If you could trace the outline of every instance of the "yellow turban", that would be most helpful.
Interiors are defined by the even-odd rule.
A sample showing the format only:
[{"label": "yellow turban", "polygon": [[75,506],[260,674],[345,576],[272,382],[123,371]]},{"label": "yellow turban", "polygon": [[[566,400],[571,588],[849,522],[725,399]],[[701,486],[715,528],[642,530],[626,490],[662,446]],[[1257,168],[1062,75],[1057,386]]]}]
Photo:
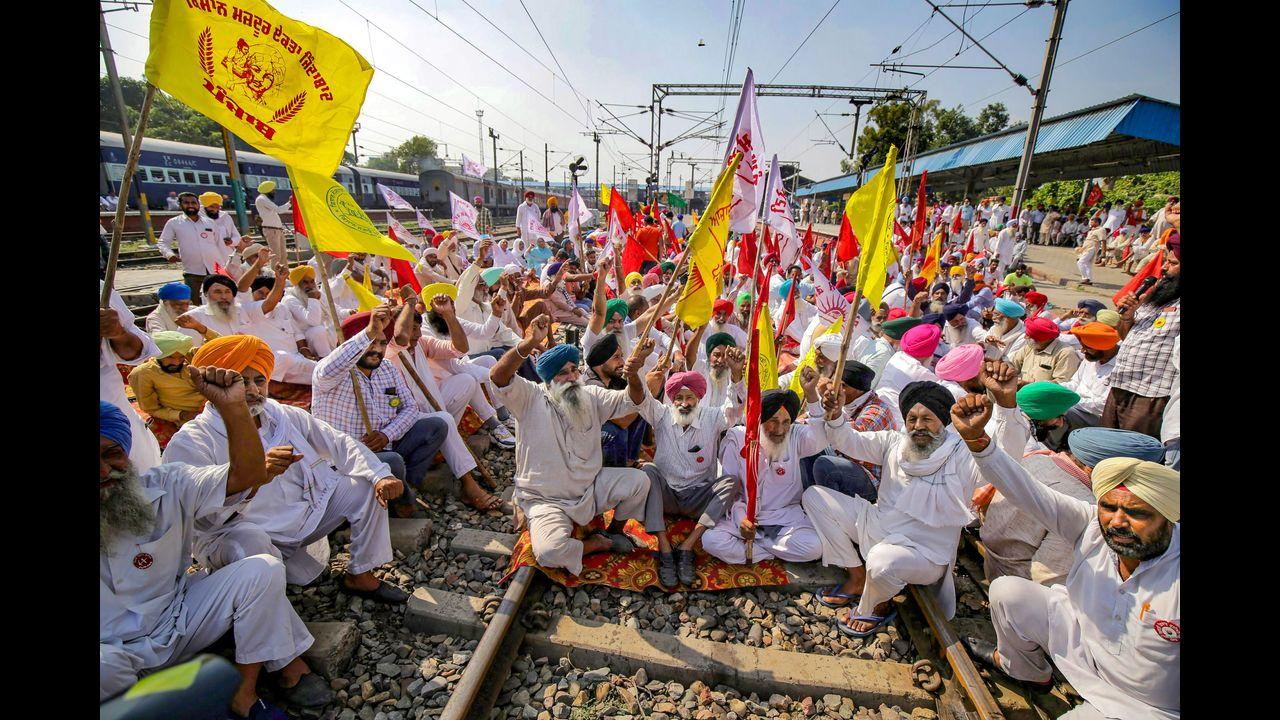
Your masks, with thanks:
[{"label": "yellow turban", "polygon": [[1098,310],[1096,316],[1096,320],[1106,325],[1113,327],[1117,327],[1121,318],[1118,312],[1108,309]]},{"label": "yellow turban", "polygon": [[1092,490],[1099,499],[1108,492],[1122,484],[1135,495],[1150,504],[1158,512],[1171,522],[1178,522],[1180,518],[1180,473],[1162,464],[1128,457],[1114,457],[1098,462],[1091,474]]},{"label": "yellow turban", "polygon": [[625,285],[630,286],[633,281],[643,281],[643,276],[638,272],[630,272],[625,277]]},{"label": "yellow turban", "polygon": [[964,273],[964,267],[957,265],[950,268],[949,275],[953,277],[958,276],[962,276]]},{"label": "yellow turban", "polygon": [[237,334],[219,337],[204,344],[198,349],[191,363],[198,367],[211,366],[243,372],[248,368],[254,368],[270,379],[274,366],[274,354],[266,342],[254,336]]},{"label": "yellow turban", "polygon": [[267,180],[261,182],[258,186],[258,192],[264,194],[271,193],[276,187],[276,183],[273,181]]},{"label": "yellow turban", "polygon": [[164,358],[168,357],[176,352],[180,352],[184,355],[189,354],[192,348],[193,341],[192,337],[184,333],[176,331],[158,331],[150,334],[159,351],[158,357]]},{"label": "yellow turban", "polygon": [[202,207],[207,207],[214,204],[221,205],[223,201],[222,195],[212,191],[208,191],[198,196]]},{"label": "yellow turban", "polygon": [[309,279],[314,280],[316,275],[315,270],[312,266],[305,264],[297,266],[290,270],[289,275],[289,280],[293,285],[297,285],[304,279]]}]

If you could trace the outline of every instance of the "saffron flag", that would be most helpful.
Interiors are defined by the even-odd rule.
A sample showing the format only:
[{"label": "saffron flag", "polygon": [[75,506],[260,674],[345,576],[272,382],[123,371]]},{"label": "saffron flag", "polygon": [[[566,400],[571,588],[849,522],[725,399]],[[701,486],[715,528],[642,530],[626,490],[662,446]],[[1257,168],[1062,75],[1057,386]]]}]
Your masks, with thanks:
[{"label": "saffron flag", "polygon": [[795,264],[796,258],[800,253],[800,245],[796,226],[785,190],[782,185],[777,155],[775,153],[771,158],[769,176],[764,197],[768,204],[765,213],[765,223],[774,230],[775,243],[778,249],[780,266],[785,268]]},{"label": "saffron flag", "polygon": [[248,141],[251,145],[291,166],[327,176],[336,171],[373,74],[373,67],[353,48],[334,35],[284,15],[262,0],[238,0],[234,3],[155,0],[150,21],[150,48],[144,71],[149,82]]},{"label": "saffron flag", "polygon": [[935,237],[931,244],[922,264],[920,271],[919,276],[925,278],[927,285],[932,285],[935,278],[939,270],[939,264],[943,239],[943,233],[939,232]]},{"label": "saffron flag", "polygon": [[1163,273],[1163,263],[1166,251],[1161,247],[1132,279],[1113,296],[1113,303],[1119,306],[1119,300],[1125,295],[1131,292],[1136,293],[1143,280],[1149,277],[1161,278]]},{"label": "saffron flag", "polygon": [[471,177],[482,178],[487,170],[485,166],[479,162],[469,159],[463,152],[462,157],[462,173]]},{"label": "saffron flag", "polygon": [[452,226],[455,231],[465,236],[478,240],[482,239],[476,227],[477,212],[474,206],[450,191],[449,195],[450,199]]},{"label": "saffron flag", "polygon": [[724,166],[728,167],[734,154],[739,153],[743,156],[738,165],[732,190],[733,200],[731,213],[730,230],[740,233],[753,232],[764,191],[764,169],[763,165],[764,149],[756,103],[756,93],[753,72],[749,67],[740,97],[734,124],[724,158]]},{"label": "saffron flag", "polygon": [[[808,351],[794,371],[788,388],[803,397],[803,390],[801,382],[801,370],[805,367],[817,369],[816,358],[817,347],[816,343],[811,343]],[[837,318],[819,336],[839,333],[843,325],[843,316]]]},{"label": "saffron flag", "polygon": [[388,187],[380,183],[376,183],[375,187],[382,196],[388,207],[397,209],[414,210],[413,206],[406,201],[399,195]]},{"label": "saffron flag", "polygon": [[927,170],[922,172],[921,180],[917,196],[917,208],[912,230],[911,243],[911,254],[917,252],[924,236],[926,223],[926,192]]},{"label": "saffron flag", "polygon": [[688,279],[675,310],[679,317],[692,328],[699,328],[711,319],[713,306],[721,291],[725,261],[724,256],[730,229],[734,179],[742,159],[740,154],[734,156],[715,182],[706,210],[690,238],[685,252],[689,254]]},{"label": "saffron flag", "polygon": [[381,233],[367,215],[344,188],[330,177],[297,167],[286,167],[294,192],[295,226],[298,216],[305,212],[305,234],[317,251],[360,252],[378,256],[403,259],[412,262],[416,260],[407,249]]},{"label": "saffron flag", "polygon": [[851,232],[862,240],[864,245],[856,284],[873,309],[880,306],[888,268],[897,258],[891,243],[893,213],[895,200],[894,195],[895,165],[897,157],[897,147],[891,145],[883,166],[874,178],[851,195],[846,205],[844,214],[850,225]]}]

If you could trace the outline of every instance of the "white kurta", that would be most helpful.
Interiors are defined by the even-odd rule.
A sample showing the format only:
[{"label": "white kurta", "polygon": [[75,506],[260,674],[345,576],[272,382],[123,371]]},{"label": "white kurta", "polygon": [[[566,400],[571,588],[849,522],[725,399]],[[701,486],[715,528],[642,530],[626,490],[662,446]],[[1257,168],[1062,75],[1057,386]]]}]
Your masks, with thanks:
[{"label": "white kurta", "polygon": [[[265,449],[292,444],[295,453],[304,457],[258,490],[257,494],[234,509],[240,515],[227,523],[230,511],[219,517],[209,516],[196,521],[195,555],[204,562],[229,531],[242,521],[262,528],[284,555],[289,583],[305,584],[314,580],[327,565],[329,554],[328,538],[321,538],[299,553],[299,541],[313,534],[338,483],[352,477],[372,484],[392,474],[390,468],[360,442],[301,409],[267,399],[259,433]],[[164,453],[165,462],[181,462],[199,466],[221,464],[229,461],[227,436],[224,421],[211,404],[173,436]],[[381,538],[370,538],[374,547],[372,568],[392,560],[389,533]],[[352,572],[362,572],[371,568],[361,567]]]},{"label": "white kurta", "polygon": [[140,474],[161,463],[160,449],[157,440],[128,401],[124,380],[117,367],[117,363],[137,366],[160,353],[151,337],[137,328],[135,317],[116,291],[112,290],[110,296],[110,308],[116,311],[119,320],[123,327],[142,341],[142,350],[138,357],[128,360],[121,359],[113,350],[109,341],[100,339],[100,400],[112,403],[129,419],[132,438],[129,458]]},{"label": "white kurta", "polygon": [[1101,364],[1083,359],[1071,379],[1061,385],[1080,394],[1080,400],[1075,407],[1082,411],[1100,416],[1110,389],[1108,378],[1115,366],[1115,356],[1110,361]]},{"label": "white kurta", "polygon": [[[1104,715],[1113,718],[1180,718],[1180,524],[1175,524],[1170,545],[1160,557],[1142,562],[1127,580],[1120,579],[1117,556],[1105,543],[1093,504],[1065,496],[1032,479],[1014,460],[993,444],[971,457],[983,476],[1020,509],[1075,546],[1074,560],[1065,584],[1045,590],[1052,594],[1048,609],[1048,637],[1043,649],[1074,688]],[[999,588],[993,583],[991,597],[993,606],[1001,602]]]}]

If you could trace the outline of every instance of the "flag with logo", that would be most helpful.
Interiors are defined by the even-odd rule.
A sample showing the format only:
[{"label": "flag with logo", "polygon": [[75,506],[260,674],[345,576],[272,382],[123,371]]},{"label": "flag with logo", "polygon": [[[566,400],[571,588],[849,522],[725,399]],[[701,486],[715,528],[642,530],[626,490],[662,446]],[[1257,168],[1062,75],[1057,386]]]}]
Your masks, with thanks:
[{"label": "flag with logo", "polygon": [[419,244],[418,239],[409,232],[390,212],[386,212],[388,235],[394,240],[403,245],[411,245],[415,246]]},{"label": "flag with logo", "polygon": [[415,209],[398,194],[385,185],[376,182],[375,187],[381,195],[389,208],[409,210]]},{"label": "flag with logo", "polygon": [[432,224],[420,211],[415,209],[416,220],[420,230],[426,240],[431,241],[438,233]]},{"label": "flag with logo", "polygon": [[541,237],[552,242],[554,239],[550,232],[545,228],[537,217],[535,213],[530,213],[525,228],[532,236]]},{"label": "flag with logo", "polygon": [[[806,367],[817,369],[816,358],[817,346],[815,341],[810,346],[805,356],[795,368],[788,388],[803,397],[803,388],[801,382],[801,370]],[[819,336],[839,333],[843,325],[843,317],[837,317]]]},{"label": "flag with logo", "polygon": [[482,178],[487,170],[485,166],[479,162],[469,159],[463,152],[462,157],[462,173],[471,177]]},{"label": "flag with logo", "polygon": [[795,264],[796,258],[800,253],[800,244],[795,223],[787,196],[781,181],[777,154],[771,158],[769,176],[764,198],[768,204],[765,214],[765,223],[774,230],[774,239],[778,249],[780,266],[785,268]]},{"label": "flag with logo", "polygon": [[477,240],[482,238],[476,227],[477,212],[475,207],[451,191],[449,194],[451,211],[451,220],[454,231]]},{"label": "flag with logo", "polygon": [[756,104],[756,93],[753,72],[749,67],[740,97],[734,124],[724,158],[724,166],[728,166],[734,153],[742,153],[742,158],[737,166],[733,187],[733,200],[729,230],[740,233],[753,232],[764,191],[764,147]]},{"label": "flag with logo", "polygon": [[238,0],[229,8],[228,3],[173,0],[155,0],[150,19],[150,48],[145,67],[146,80],[223,126],[258,149],[292,167],[328,176],[337,169],[374,72],[372,67],[355,49],[334,35],[284,15],[262,0]]},{"label": "flag with logo", "polygon": [[685,251],[690,256],[688,279],[675,310],[679,317],[692,328],[700,327],[710,320],[714,303],[720,294],[725,263],[724,256],[728,238],[733,197],[733,185],[742,155],[736,154],[717,179],[701,220],[690,237]]},{"label": "flag with logo", "polygon": [[897,149],[895,145],[891,145],[882,169],[871,180],[853,193],[846,204],[844,215],[848,220],[851,232],[862,240],[863,244],[856,285],[873,308],[878,308],[882,298],[888,268],[898,258],[892,247],[892,224],[895,201],[894,193],[895,165],[897,158]]},{"label": "flag with logo", "polygon": [[844,316],[848,309],[850,303],[843,295],[838,292],[824,273],[820,272],[812,272],[811,276],[814,286],[814,299],[813,303],[823,321],[830,323]]},{"label": "flag with logo", "polygon": [[379,231],[367,215],[344,188],[330,177],[296,167],[288,167],[287,171],[294,191],[295,226],[299,225],[297,216],[305,215],[304,231],[312,245],[319,251],[359,252],[379,256],[404,259],[412,262],[416,260],[408,250]]}]

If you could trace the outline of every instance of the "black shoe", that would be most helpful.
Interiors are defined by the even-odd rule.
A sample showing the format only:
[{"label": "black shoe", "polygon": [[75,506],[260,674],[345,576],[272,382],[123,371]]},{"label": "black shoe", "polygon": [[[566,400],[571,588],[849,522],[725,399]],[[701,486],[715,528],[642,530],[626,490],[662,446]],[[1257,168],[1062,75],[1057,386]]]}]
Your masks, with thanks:
[{"label": "black shoe", "polygon": [[679,584],[679,579],[677,575],[676,564],[674,557],[672,553],[659,553],[659,559],[658,576],[660,584],[666,588],[674,588]]},{"label": "black shoe", "polygon": [[697,580],[694,564],[695,556],[694,551],[688,550],[675,549],[674,552],[676,560],[679,579],[686,587],[692,588]]},{"label": "black shoe", "polygon": [[299,707],[321,707],[332,701],[334,694],[328,684],[314,672],[302,675],[296,685],[286,688],[277,684],[276,693],[277,699],[282,700]]},{"label": "black shoe", "polygon": [[[971,636],[961,638],[962,643],[973,658],[987,666],[996,670],[1008,677],[1013,677],[997,664],[995,657],[996,645],[983,639]],[[1054,681],[1051,679],[1041,682],[1022,680],[1025,684],[1034,688],[1045,689],[1052,687]]]},{"label": "black shoe", "polygon": [[348,586],[339,579],[338,584],[340,589],[347,594],[387,604],[397,604],[406,602],[410,595],[398,587],[381,579],[377,588],[371,591],[356,589]]}]

